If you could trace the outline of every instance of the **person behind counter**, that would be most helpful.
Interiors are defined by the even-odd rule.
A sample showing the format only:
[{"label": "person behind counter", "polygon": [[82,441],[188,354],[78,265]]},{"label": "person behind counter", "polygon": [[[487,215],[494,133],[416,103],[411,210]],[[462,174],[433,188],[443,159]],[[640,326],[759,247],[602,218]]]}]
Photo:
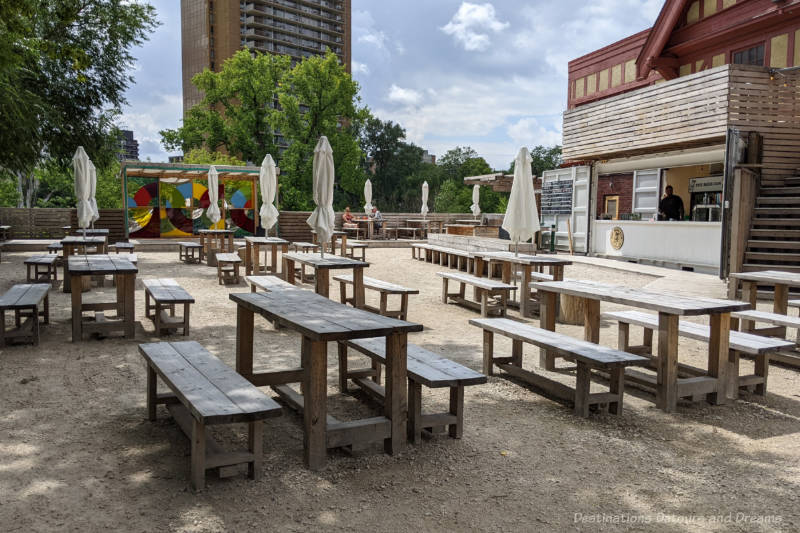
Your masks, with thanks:
[{"label": "person behind counter", "polygon": [[682,199],[678,196],[673,194],[673,187],[669,184],[665,189],[665,195],[661,200],[659,204],[659,216],[661,220],[684,220],[684,207]]}]

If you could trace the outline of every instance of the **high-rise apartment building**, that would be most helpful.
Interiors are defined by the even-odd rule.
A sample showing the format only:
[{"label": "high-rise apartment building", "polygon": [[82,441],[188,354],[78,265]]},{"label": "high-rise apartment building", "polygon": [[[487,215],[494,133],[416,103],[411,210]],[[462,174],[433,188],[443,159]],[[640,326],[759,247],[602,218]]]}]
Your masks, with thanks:
[{"label": "high-rise apartment building", "polygon": [[121,130],[119,139],[120,147],[120,151],[117,158],[121,161],[126,160],[139,160],[139,143],[134,137],[133,131],[129,130]]},{"label": "high-rise apartment building", "polygon": [[183,106],[184,112],[201,101],[203,97],[191,82],[192,77],[206,68],[216,71],[220,70],[223,62],[240,49],[288,55],[295,61],[313,55],[324,54],[328,48],[339,57],[348,73],[351,66],[351,0],[181,0],[182,64]]}]

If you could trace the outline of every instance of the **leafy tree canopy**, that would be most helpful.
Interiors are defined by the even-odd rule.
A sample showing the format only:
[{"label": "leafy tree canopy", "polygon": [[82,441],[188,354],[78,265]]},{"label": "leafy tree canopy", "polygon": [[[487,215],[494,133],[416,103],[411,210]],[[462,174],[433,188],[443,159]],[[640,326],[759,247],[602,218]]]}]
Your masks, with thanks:
[{"label": "leafy tree canopy", "polygon": [[219,152],[212,152],[204,148],[194,148],[184,155],[184,162],[190,164],[226,165],[227,166],[245,166],[246,163],[231,155]]}]

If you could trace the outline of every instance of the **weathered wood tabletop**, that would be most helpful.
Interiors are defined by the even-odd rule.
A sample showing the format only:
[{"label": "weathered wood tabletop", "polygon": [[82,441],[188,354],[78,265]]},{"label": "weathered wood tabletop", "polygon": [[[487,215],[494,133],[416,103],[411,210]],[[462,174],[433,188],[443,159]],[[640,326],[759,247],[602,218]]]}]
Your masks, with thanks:
[{"label": "weathered wood tabletop", "polygon": [[[303,410],[305,440],[304,458],[309,468],[316,469],[325,465],[327,442],[336,442],[338,446],[376,439],[383,440],[387,451],[393,454],[403,450],[406,444],[407,399],[406,362],[407,332],[422,331],[422,325],[385,317],[338,303],[311,292],[290,290],[286,291],[247,293],[234,293],[228,297],[237,304],[237,331],[236,370],[256,386],[272,386],[294,406]],[[327,343],[333,341],[365,338],[386,337],[387,354],[386,373],[386,399],[383,416],[352,422],[340,423],[327,417]],[[302,334],[301,368],[253,374],[254,332],[254,317],[256,313],[273,322]],[[287,385],[298,382],[304,384],[302,397]]]},{"label": "weathered wood tabletop", "polygon": [[[711,403],[724,403],[738,391],[731,391],[728,375],[731,370],[729,360],[730,312],[748,309],[750,305],[745,302],[679,295],[604,284],[590,281],[555,281],[550,282],[536,282],[532,284],[542,295],[541,299],[540,322],[542,328],[555,331],[557,294],[566,294],[584,299],[584,340],[599,344],[600,320],[600,301],[608,302],[657,311],[659,315],[659,326],[657,362],[656,406],[668,412],[676,410],[678,398],[687,395],[693,386],[713,386],[713,391],[707,395]],[[694,316],[709,315],[711,332],[708,353],[708,370],[706,383],[701,384],[684,382],[679,385],[678,371],[678,360],[679,316]],[[540,365],[549,370],[555,369],[555,354],[543,349],[540,356]]]}]

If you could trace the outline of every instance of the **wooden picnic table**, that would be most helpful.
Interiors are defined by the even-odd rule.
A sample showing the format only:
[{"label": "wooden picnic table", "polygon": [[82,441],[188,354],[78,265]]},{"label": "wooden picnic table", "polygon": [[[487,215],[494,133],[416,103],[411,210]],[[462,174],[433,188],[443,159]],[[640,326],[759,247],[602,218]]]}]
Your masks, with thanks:
[{"label": "wooden picnic table", "polygon": [[[279,246],[283,254],[288,252],[289,241],[275,237],[245,237],[246,252],[245,257],[245,271],[246,275],[259,274],[263,272],[270,272],[274,274],[278,274],[278,263],[277,254]],[[259,263],[260,250],[262,246],[270,249],[271,255],[271,261],[268,266],[266,262],[266,249],[265,252],[265,262],[263,271]]]},{"label": "wooden picnic table", "polygon": [[[404,450],[407,442],[407,332],[422,331],[422,325],[386,317],[344,305],[307,291],[284,290],[272,292],[234,293],[229,296],[237,305],[236,371],[256,386],[271,386],[292,406],[302,411],[304,430],[304,461],[310,469],[319,469],[325,465],[327,448],[346,446],[376,440],[383,440],[386,452],[395,454]],[[373,337],[386,337],[386,398],[383,415],[356,421],[341,422],[327,415],[327,342]],[[297,368],[255,374],[253,370],[254,346],[254,316],[256,312],[269,321],[302,334],[301,351],[301,366]],[[302,385],[302,396],[288,385],[299,381]],[[272,355],[274,351],[266,349],[263,355]]]},{"label": "wooden picnic table", "polygon": [[4,241],[8,240],[8,232],[10,231],[11,227],[10,225],[0,225],[0,240]]},{"label": "wooden picnic table", "polygon": [[215,243],[215,249],[225,253],[235,253],[233,240],[235,232],[234,230],[206,229],[200,229],[197,232],[200,237],[201,253],[201,263],[204,257],[207,257],[210,250]]},{"label": "wooden picnic table", "polygon": [[[729,375],[731,370],[729,360],[730,313],[750,308],[749,303],[736,301],[684,296],[604,284],[588,281],[555,281],[532,283],[541,294],[540,327],[555,332],[556,310],[555,304],[559,294],[565,294],[584,299],[584,340],[595,343],[599,343],[601,301],[647,309],[659,312],[659,329],[657,355],[657,376],[653,385],[656,391],[656,406],[667,412],[675,411],[679,397],[707,394],[709,402],[719,404],[736,397],[737,391],[731,390]],[[685,380],[678,380],[678,359],[679,317],[709,315],[710,331],[707,375]],[[548,370],[555,370],[555,353],[543,349],[540,353],[540,365]]]},{"label": "wooden picnic table", "polygon": [[[68,258],[68,271],[72,287],[72,342],[81,341],[83,332],[96,332],[123,331],[125,338],[135,338],[135,282],[138,269],[129,259],[121,255],[96,254],[72,256]],[[116,298],[114,302],[83,303],[82,299],[81,282],[83,276],[98,276],[114,275],[116,289]],[[116,309],[116,319],[108,320],[101,311]],[[84,319],[83,315],[84,311],[95,312],[93,319]]]},{"label": "wooden picnic table", "polygon": [[68,258],[78,253],[80,248],[84,248],[84,256],[87,247],[96,245],[98,254],[103,254],[107,253],[107,249],[106,238],[101,236],[79,236],[75,235],[65,237],[60,241],[63,247],[62,254],[63,276],[63,292],[67,293],[71,292],[71,283],[69,275],[68,262]]},{"label": "wooden picnic table", "polygon": [[559,281],[563,280],[564,267],[572,264],[572,261],[551,255],[536,255],[520,254],[516,255],[512,252],[505,251],[483,252],[470,252],[469,256],[474,259],[474,274],[480,278],[483,274],[485,261],[489,264],[490,272],[492,264],[501,263],[501,275],[503,283],[511,283],[515,265],[522,270],[522,278],[519,293],[519,306],[521,315],[525,317],[532,316],[534,308],[534,301],[531,295],[530,285],[534,269],[539,272],[545,267],[549,267],[549,274],[553,277],[553,281]]},{"label": "wooden picnic table", "polygon": [[[331,235],[331,248],[330,253],[334,255],[337,247],[337,240],[341,238],[340,253],[342,257],[346,256],[347,233],[344,231],[334,230]],[[319,241],[317,233],[315,230],[311,230],[313,243],[323,245]]]},{"label": "wooden picnic table", "polygon": [[407,219],[406,222],[408,226],[415,227],[419,227],[423,230],[425,237],[431,230],[431,225],[436,225],[438,233],[442,233],[443,221],[439,220],[429,219],[418,219]]},{"label": "wooden picnic table", "polygon": [[323,257],[318,253],[306,253],[290,252],[282,255],[283,261],[283,273],[285,281],[295,284],[295,263],[314,268],[315,292],[325,297],[329,297],[329,290],[330,270],[353,269],[354,307],[363,308],[365,297],[365,292],[363,278],[363,268],[370,266],[367,262],[345,257],[328,254]]},{"label": "wooden picnic table", "polygon": [[366,238],[368,240],[372,240],[374,233],[374,219],[370,217],[354,217],[353,222],[358,224],[359,226],[364,225]]},{"label": "wooden picnic table", "polygon": [[[790,287],[800,287],[800,273],[796,273],[781,271],[767,270],[765,271],[734,273],[728,274],[731,279],[742,282],[742,298],[750,303],[753,309],[756,309],[758,285],[774,286],[773,313],[788,315],[788,300]],[[752,331],[754,324],[748,320],[743,320],[742,331]],[[786,332],[783,327],[781,331],[774,332],[779,336],[785,336]]]}]

